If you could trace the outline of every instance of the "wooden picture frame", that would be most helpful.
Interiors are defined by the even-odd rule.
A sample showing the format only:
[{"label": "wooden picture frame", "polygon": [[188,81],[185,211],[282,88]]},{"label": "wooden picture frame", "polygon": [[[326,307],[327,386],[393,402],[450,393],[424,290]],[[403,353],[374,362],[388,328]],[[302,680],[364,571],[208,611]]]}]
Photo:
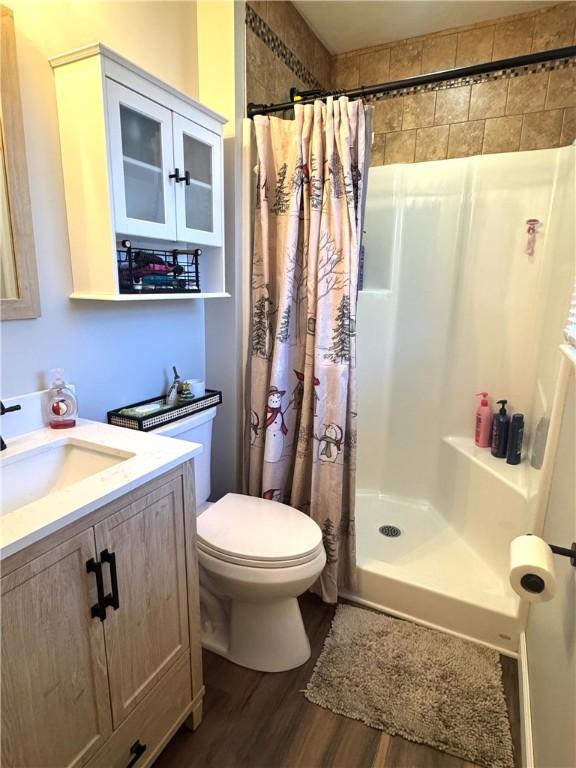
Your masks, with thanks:
[{"label": "wooden picture frame", "polygon": [[17,298],[0,298],[0,316],[2,320],[35,318],[41,315],[33,228],[25,147],[25,142],[18,74],[13,13],[9,8],[0,5],[0,149],[4,158],[8,205],[18,294]]}]

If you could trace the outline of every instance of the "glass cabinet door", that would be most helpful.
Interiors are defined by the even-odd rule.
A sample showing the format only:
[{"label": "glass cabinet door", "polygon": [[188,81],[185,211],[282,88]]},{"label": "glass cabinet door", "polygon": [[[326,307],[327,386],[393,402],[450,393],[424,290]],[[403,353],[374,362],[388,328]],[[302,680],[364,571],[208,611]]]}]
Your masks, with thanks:
[{"label": "glass cabinet door", "polygon": [[178,239],[196,244],[222,245],[222,164],[220,136],[175,113],[173,117],[174,131],[174,147],[175,165],[179,172],[181,181],[177,185],[176,194],[177,228]]},{"label": "glass cabinet door", "polygon": [[174,166],[172,142],[172,113],[154,102],[108,79],[107,85],[112,173],[115,215],[115,225],[117,233],[171,239],[176,238],[175,211],[175,190],[177,183],[174,177]]}]

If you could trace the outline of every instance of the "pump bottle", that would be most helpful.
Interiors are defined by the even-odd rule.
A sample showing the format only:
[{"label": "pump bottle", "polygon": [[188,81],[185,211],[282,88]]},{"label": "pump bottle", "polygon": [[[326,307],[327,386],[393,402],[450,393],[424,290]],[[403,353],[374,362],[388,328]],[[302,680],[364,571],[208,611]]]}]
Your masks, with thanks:
[{"label": "pump bottle", "polygon": [[491,448],[491,452],[494,457],[501,458],[505,458],[507,453],[508,435],[510,422],[510,418],[506,410],[507,400],[500,400],[496,402],[501,405],[499,412],[494,417],[492,427]]},{"label": "pump bottle", "polygon": [[489,447],[490,443],[490,439],[492,418],[492,412],[489,404],[487,392],[482,392],[476,395],[482,397],[480,404],[477,409],[476,414],[475,442],[478,447]]}]

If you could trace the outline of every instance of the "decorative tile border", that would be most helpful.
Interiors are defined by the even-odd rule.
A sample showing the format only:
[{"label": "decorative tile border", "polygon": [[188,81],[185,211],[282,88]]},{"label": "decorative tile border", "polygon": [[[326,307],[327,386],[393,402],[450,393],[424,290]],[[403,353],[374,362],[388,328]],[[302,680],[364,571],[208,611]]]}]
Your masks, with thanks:
[{"label": "decorative tile border", "polygon": [[[432,91],[436,91],[485,82],[507,79],[512,79],[520,76],[548,71],[572,68],[576,68],[576,57],[569,57],[551,61],[488,73],[458,78],[441,82],[424,84],[424,85],[402,87],[386,93],[364,96],[365,101],[370,102],[396,98],[400,96]],[[345,93],[344,89],[335,93]]]},{"label": "decorative tile border", "polygon": [[282,40],[254,10],[251,6],[246,5],[246,25],[298,78],[312,88],[322,90],[323,86],[313,75],[301,61],[285,44]]}]

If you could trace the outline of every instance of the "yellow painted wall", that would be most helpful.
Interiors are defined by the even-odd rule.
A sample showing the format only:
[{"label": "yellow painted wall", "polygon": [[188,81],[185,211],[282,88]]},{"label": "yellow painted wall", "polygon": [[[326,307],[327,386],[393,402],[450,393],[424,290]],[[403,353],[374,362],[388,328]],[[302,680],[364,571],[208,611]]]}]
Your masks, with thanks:
[{"label": "yellow painted wall", "polygon": [[25,59],[32,48],[37,56],[47,57],[95,42],[102,42],[169,83],[193,96],[197,95],[196,3],[176,0],[144,0],[138,1],[108,0],[99,3],[92,0],[3,0],[3,4],[14,10],[20,58]]}]

